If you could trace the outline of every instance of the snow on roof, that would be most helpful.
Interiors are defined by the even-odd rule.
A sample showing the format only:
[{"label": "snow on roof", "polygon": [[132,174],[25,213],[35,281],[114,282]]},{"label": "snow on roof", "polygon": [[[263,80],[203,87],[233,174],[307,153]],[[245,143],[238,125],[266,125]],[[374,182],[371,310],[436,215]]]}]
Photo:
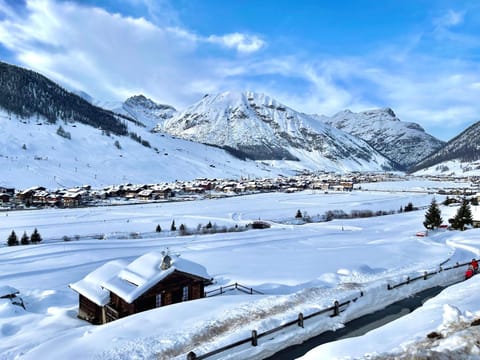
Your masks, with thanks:
[{"label": "snow on roof", "polygon": [[3,297],[19,294],[19,290],[7,285],[3,285],[1,286],[0,287],[0,298]]},{"label": "snow on roof", "polygon": [[86,297],[98,305],[103,306],[109,302],[110,296],[110,292],[102,287],[103,283],[117,274],[129,264],[123,260],[114,260],[106,263],[87,275],[85,278],[75,283],[69,285],[73,290]]},{"label": "snow on roof", "polygon": [[108,280],[103,283],[103,287],[109,290],[117,295],[127,302],[131,303],[157,283],[164,279],[175,271],[186,273],[206,279],[211,279],[205,268],[201,265],[174,255],[168,255],[171,259],[171,266],[163,271],[161,267],[164,257],[166,256],[164,252],[150,252],[136,259],[118,273]]}]

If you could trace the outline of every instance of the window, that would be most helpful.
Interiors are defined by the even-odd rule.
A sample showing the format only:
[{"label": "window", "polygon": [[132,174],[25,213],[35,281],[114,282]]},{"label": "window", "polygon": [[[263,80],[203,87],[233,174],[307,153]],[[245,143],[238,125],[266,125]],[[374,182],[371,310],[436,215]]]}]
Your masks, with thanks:
[{"label": "window", "polygon": [[162,305],[162,294],[157,294],[156,297],[156,307],[161,307]]},{"label": "window", "polygon": [[188,286],[184,286],[183,288],[182,301],[188,301],[189,297],[189,295]]}]

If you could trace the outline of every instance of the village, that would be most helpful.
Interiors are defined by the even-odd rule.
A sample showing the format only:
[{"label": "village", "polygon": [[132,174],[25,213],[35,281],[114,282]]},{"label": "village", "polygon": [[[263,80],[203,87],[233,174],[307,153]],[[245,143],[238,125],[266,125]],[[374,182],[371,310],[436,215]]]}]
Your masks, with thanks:
[{"label": "village", "polygon": [[[291,177],[279,176],[274,178],[242,179],[218,179],[200,178],[189,181],[180,181],[151,184],[125,184],[108,186],[101,189],[95,189],[88,185],[74,187],[67,189],[48,189],[42,186],[37,186],[18,190],[12,187],[0,186],[0,210],[15,210],[51,207],[64,208],[69,208],[91,206],[121,205],[149,202],[179,201],[234,196],[268,192],[284,192],[289,193],[307,190],[327,192],[332,191],[350,191],[354,189],[361,190],[361,184],[366,183],[405,180],[406,176],[396,173],[359,173],[339,174],[323,172],[315,173],[304,172]],[[435,192],[448,195],[472,195],[479,192],[480,179],[470,177],[455,179],[460,182],[469,182],[470,186],[465,188],[435,189]],[[446,179],[430,176],[429,180],[441,181]]]}]

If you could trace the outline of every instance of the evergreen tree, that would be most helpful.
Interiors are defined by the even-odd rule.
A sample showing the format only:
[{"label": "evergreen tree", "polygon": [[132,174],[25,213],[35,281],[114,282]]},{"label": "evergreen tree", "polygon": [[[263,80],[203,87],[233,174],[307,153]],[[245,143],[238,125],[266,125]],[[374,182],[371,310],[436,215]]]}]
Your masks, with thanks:
[{"label": "evergreen tree", "polygon": [[13,229],[7,240],[8,247],[9,246],[14,246],[19,245],[18,237],[17,236],[14,230]]},{"label": "evergreen tree", "polygon": [[182,236],[187,234],[186,230],[186,226],[182,223],[179,228],[179,232],[181,236],[182,234]]},{"label": "evergreen tree", "polygon": [[26,245],[30,244],[30,240],[28,234],[27,236],[26,230],[22,236],[20,241],[21,245]]},{"label": "evergreen tree", "polygon": [[300,219],[302,218],[302,214],[300,210],[301,209],[298,209],[296,214],[295,217],[295,218]]},{"label": "evergreen tree", "polygon": [[404,211],[405,212],[413,211],[414,209],[413,204],[410,202],[405,206]]},{"label": "evergreen tree", "polygon": [[156,228],[156,232],[161,232],[161,226],[158,224]]},{"label": "evergreen tree", "polygon": [[39,233],[38,232],[37,228],[35,228],[34,231],[31,236],[31,242],[34,244],[38,243],[42,241],[42,239]]},{"label": "evergreen tree", "polygon": [[212,224],[210,220],[205,227],[207,229],[211,229],[212,228]]},{"label": "evergreen tree", "polygon": [[170,230],[172,231],[176,231],[175,219],[174,221],[173,219]]},{"label": "evergreen tree", "polygon": [[441,224],[443,220],[441,217],[441,212],[435,199],[433,199],[429,208],[425,214],[425,220],[423,223],[426,229],[431,229],[438,228]]},{"label": "evergreen tree", "polygon": [[472,225],[473,221],[472,216],[471,209],[469,204],[468,201],[464,200],[458,210],[455,216],[452,220],[451,224],[454,229],[460,229],[461,231],[465,230],[465,226],[468,225]]}]

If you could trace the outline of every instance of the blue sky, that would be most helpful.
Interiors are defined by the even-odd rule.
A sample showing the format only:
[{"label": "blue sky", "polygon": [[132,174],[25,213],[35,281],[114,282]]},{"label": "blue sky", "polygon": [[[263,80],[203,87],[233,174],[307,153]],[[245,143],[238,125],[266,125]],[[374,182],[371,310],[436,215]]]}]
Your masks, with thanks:
[{"label": "blue sky", "polygon": [[266,93],[298,111],[329,115],[348,108],[354,111],[390,106],[402,120],[420,123],[430,134],[447,141],[480,118],[480,1],[442,0],[273,1],[221,0],[107,0],[103,1],[19,0],[0,0],[0,59],[38,71],[68,88],[81,90],[100,100],[124,100],[131,95],[142,93],[158,102],[170,104],[180,110],[197,101],[206,93],[249,90]]}]

